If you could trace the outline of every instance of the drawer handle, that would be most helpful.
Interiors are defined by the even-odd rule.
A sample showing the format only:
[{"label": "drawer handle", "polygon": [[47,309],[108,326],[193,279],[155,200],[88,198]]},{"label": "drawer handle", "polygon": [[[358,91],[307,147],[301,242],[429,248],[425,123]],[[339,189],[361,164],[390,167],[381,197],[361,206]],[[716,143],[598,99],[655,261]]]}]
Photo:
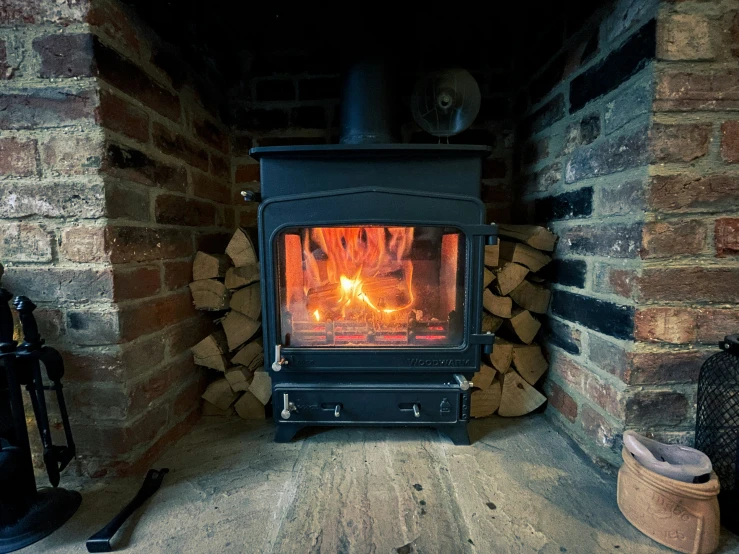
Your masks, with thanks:
[{"label": "drawer handle", "polygon": [[340,416],[340,411],[341,405],[339,404],[338,404],[335,406],[334,415],[335,418],[339,418]]},{"label": "drawer handle", "polygon": [[413,407],[413,411],[414,415],[416,418],[420,417],[420,405],[418,404],[414,404]]}]

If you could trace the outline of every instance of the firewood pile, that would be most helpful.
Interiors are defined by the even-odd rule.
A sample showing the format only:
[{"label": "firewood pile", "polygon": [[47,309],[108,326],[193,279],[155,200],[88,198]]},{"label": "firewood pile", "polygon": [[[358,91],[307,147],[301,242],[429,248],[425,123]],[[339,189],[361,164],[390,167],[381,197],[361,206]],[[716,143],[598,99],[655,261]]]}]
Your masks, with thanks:
[{"label": "firewood pile", "polygon": [[546,397],[535,387],[548,368],[548,363],[535,339],[541,327],[538,317],[547,311],[551,294],[538,272],[552,260],[548,253],[553,251],[558,237],[543,227],[527,225],[501,225],[499,227],[499,243],[493,246],[486,246],[485,257],[483,305],[484,311],[482,331],[497,333],[492,354],[484,360],[480,370],[472,379],[474,389],[471,395],[471,416],[477,418],[489,416],[495,413],[504,417],[522,416],[537,409],[546,401]]},{"label": "firewood pile", "polygon": [[193,264],[193,281],[189,286],[196,309],[211,312],[216,315],[219,329],[191,348],[195,363],[218,372],[218,378],[208,386],[202,397],[205,401],[203,415],[218,415],[227,416],[235,413],[243,419],[265,419],[265,406],[271,398],[271,378],[264,368],[263,346],[261,338],[256,338],[261,327],[261,297],[259,265],[255,248],[248,234],[240,229],[231,238],[224,255],[213,255],[198,251]]}]

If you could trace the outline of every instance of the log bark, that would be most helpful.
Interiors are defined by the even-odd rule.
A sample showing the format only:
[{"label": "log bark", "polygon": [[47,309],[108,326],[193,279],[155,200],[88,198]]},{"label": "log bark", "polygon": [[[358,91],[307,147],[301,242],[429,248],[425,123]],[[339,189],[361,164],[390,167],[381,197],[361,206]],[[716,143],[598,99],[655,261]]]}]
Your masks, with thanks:
[{"label": "log bark", "polygon": [[520,264],[525,266],[535,272],[539,270],[551,261],[551,257],[527,245],[510,241],[500,240],[500,259]]},{"label": "log bark", "polygon": [[225,355],[228,350],[227,340],[224,332],[219,330],[204,338],[190,349],[193,354],[195,364],[221,371],[225,371],[230,365]]},{"label": "log bark", "polygon": [[272,384],[270,375],[265,371],[257,371],[253,374],[253,378],[248,390],[252,394],[264,405],[268,403],[272,394]]},{"label": "log bark", "polygon": [[264,405],[248,391],[241,395],[234,405],[234,408],[239,417],[245,420],[262,420],[266,418]]},{"label": "log bark", "polygon": [[231,264],[230,259],[224,255],[216,255],[208,254],[198,250],[193,263],[193,280],[198,281],[198,280],[209,279],[223,278]]},{"label": "log bark", "polygon": [[490,357],[491,362],[496,370],[503,374],[507,373],[509,371],[512,361],[515,344],[508,341],[500,337],[496,337],[492,353]]},{"label": "log bark", "polygon": [[498,224],[499,235],[501,236],[515,239],[539,250],[553,252],[558,236],[541,226],[529,225]]},{"label": "log bark", "polygon": [[470,411],[471,417],[476,418],[486,417],[492,415],[499,408],[501,400],[501,382],[496,380],[486,390],[476,390],[472,392],[470,402],[471,402]]},{"label": "log bark", "polygon": [[480,371],[476,372],[472,378],[472,380],[474,387],[479,389],[484,390],[490,387],[495,377],[496,373],[495,369],[483,363],[480,368]]},{"label": "log bark", "polygon": [[258,320],[261,313],[261,296],[260,285],[258,282],[238,290],[232,293],[230,303],[231,309],[239,312],[254,320]]},{"label": "log bark", "polygon": [[548,368],[548,363],[543,354],[540,346],[535,343],[530,345],[514,345],[512,361],[513,365],[520,375],[531,385],[535,385]]},{"label": "log bark", "polygon": [[263,366],[264,359],[262,342],[261,338],[249,343],[242,348],[232,357],[231,362],[234,364],[243,366],[252,372]]},{"label": "log bark", "polygon": [[526,310],[519,310],[514,312],[513,317],[508,321],[511,328],[518,338],[523,342],[529,345],[534,339],[542,324],[537,320]]},{"label": "log bark", "polygon": [[250,264],[240,267],[232,267],[227,270],[225,276],[225,287],[232,290],[244,287],[256,282],[260,281],[260,268],[259,264]]},{"label": "log bark", "polygon": [[512,314],[511,312],[512,308],[512,302],[511,298],[503,296],[498,296],[492,293],[490,290],[486,289],[483,294],[483,304],[484,308],[494,315],[503,318],[510,318]]},{"label": "log bark", "polygon": [[497,270],[495,286],[499,294],[504,296],[507,295],[521,283],[529,272],[527,268],[519,264],[509,262],[503,264],[500,269]]},{"label": "log bark", "polygon": [[231,311],[221,320],[221,324],[226,335],[228,347],[229,351],[233,351],[246,342],[256,333],[260,326],[260,323],[236,311]]},{"label": "log bark", "polygon": [[191,282],[189,286],[192,295],[194,307],[199,310],[212,311],[217,311],[229,309],[230,293],[223,283],[216,280],[208,279]]},{"label": "log bark", "polygon": [[249,236],[242,228],[235,232],[228,245],[225,252],[231,259],[235,267],[243,267],[251,264],[255,264],[258,262],[255,248]]},{"label": "log bark", "polygon": [[239,396],[232,390],[228,381],[224,377],[210,384],[202,396],[203,399],[213,405],[222,410],[227,410],[236,400]]},{"label": "log bark", "polygon": [[525,309],[535,313],[543,314],[547,311],[551,296],[551,292],[547,289],[541,286],[533,284],[527,280],[523,280],[514,290],[510,292],[510,296],[516,304]]},{"label": "log bark", "polygon": [[498,414],[503,417],[518,417],[529,413],[536,409],[546,401],[545,397],[530,385],[520,376],[515,372],[509,372],[503,378],[503,382],[501,400]]}]

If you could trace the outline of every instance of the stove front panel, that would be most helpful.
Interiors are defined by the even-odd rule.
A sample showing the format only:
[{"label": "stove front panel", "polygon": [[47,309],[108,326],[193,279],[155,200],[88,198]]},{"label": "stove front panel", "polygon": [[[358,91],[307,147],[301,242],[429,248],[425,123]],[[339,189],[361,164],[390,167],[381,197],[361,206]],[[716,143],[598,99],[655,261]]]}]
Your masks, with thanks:
[{"label": "stove front panel", "polygon": [[[474,373],[480,362],[479,326],[481,317],[482,265],[485,238],[494,232],[494,227],[484,225],[484,206],[477,198],[378,188],[364,188],[269,198],[260,207],[260,246],[263,252],[264,320],[265,344],[282,345],[283,371],[429,371]],[[268,367],[275,361],[272,347],[265,350]]]}]

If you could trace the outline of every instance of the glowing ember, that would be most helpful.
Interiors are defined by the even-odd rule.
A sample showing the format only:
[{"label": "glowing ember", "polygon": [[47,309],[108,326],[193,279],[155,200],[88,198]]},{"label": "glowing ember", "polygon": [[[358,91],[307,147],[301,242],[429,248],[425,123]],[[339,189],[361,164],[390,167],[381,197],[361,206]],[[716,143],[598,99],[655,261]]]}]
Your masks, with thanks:
[{"label": "glowing ember", "polygon": [[316,321],[320,321],[320,314],[318,310],[317,309],[313,312],[314,318],[315,316]]}]

